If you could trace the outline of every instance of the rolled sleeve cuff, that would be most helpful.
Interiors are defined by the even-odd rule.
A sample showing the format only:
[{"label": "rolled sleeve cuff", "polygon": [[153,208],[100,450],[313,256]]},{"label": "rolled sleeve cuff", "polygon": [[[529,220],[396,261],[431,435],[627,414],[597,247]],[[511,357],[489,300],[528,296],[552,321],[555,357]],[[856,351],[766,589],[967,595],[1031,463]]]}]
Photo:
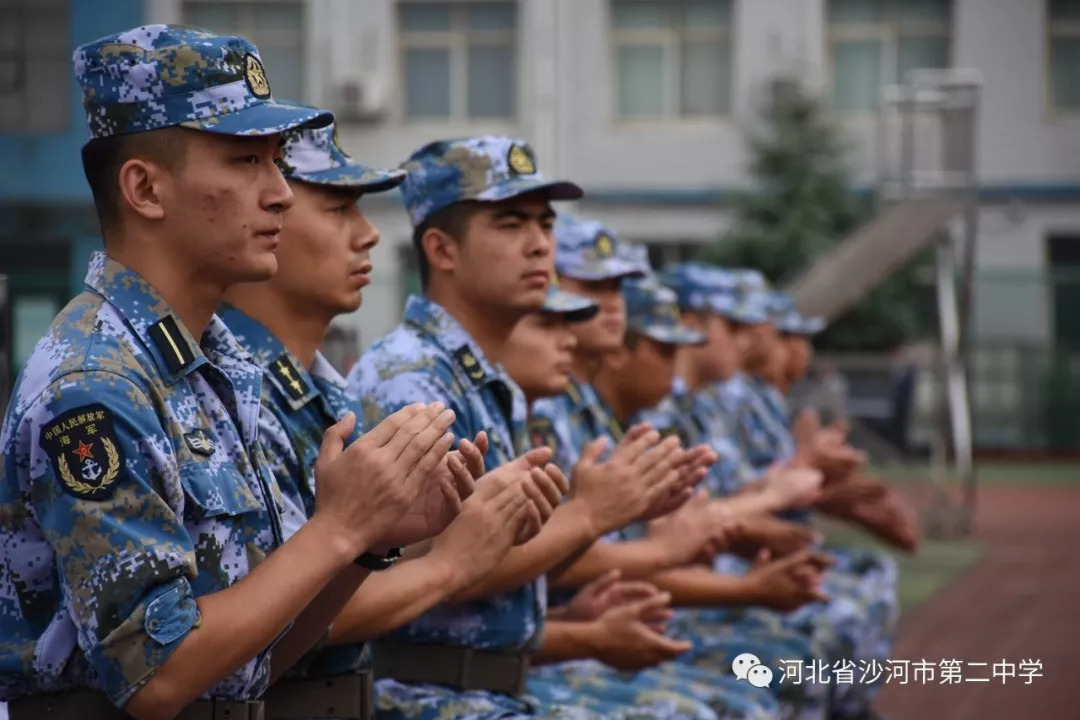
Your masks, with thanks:
[{"label": "rolled sleeve cuff", "polygon": [[190,584],[186,578],[178,578],[169,583],[156,587],[144,596],[125,620],[88,653],[88,659],[101,678],[103,689],[114,704],[121,708],[147,682],[180,644],[190,631],[199,625],[201,618]]}]

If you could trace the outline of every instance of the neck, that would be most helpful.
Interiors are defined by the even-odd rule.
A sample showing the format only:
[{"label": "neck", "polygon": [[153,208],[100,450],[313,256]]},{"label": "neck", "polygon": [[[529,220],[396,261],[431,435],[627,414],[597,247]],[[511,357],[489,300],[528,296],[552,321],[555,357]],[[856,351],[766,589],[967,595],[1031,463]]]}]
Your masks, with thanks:
[{"label": "neck", "polygon": [[273,335],[299,360],[304,367],[310,369],[328,328],[330,319],[317,312],[306,310],[273,290],[268,283],[251,283],[237,286],[228,292],[225,299],[235,307],[259,322]]},{"label": "neck", "polygon": [[683,351],[679,351],[676,356],[676,373],[686,384],[691,391],[696,390],[704,384],[705,380],[702,376],[694,359],[689,352]]},{"label": "neck", "polygon": [[582,383],[589,384],[593,384],[597,377],[602,366],[602,355],[590,352],[579,351],[574,351],[572,365],[572,374],[575,379]]},{"label": "neck", "polygon": [[626,400],[626,394],[621,392],[611,373],[600,372],[593,380],[593,386],[597,392],[603,399],[611,410],[615,419],[619,424],[624,426],[636,409],[631,406]]},{"label": "neck", "polygon": [[209,324],[211,318],[223,300],[226,287],[208,278],[203,274],[176,262],[174,258],[139,251],[137,244],[130,241],[116,243],[116,247],[107,249],[108,256],[137,274],[153,288],[171,308],[188,331],[198,342]]},{"label": "neck", "polygon": [[507,342],[522,313],[505,310],[493,312],[491,307],[481,307],[467,302],[457,293],[435,286],[434,281],[425,293],[427,298],[438,304],[460,324],[480,347],[490,363],[495,364],[500,362]]}]

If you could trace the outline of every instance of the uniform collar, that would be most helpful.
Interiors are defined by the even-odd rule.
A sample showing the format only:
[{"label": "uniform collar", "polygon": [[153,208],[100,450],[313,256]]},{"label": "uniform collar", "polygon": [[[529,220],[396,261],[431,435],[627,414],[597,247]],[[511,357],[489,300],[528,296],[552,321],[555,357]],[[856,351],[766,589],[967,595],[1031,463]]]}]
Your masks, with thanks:
[{"label": "uniform collar", "polygon": [[404,322],[425,335],[439,347],[445,354],[454,358],[456,371],[471,382],[482,387],[495,379],[509,384],[509,378],[500,366],[493,365],[465,328],[442,306],[426,297],[412,294],[407,301],[404,313]]},{"label": "uniform collar", "polygon": [[[148,349],[163,377],[170,383],[180,379],[208,361],[201,345],[196,341],[172,308],[150,284],[135,272],[100,251],[93,254],[84,282],[88,289],[101,295],[113,306]],[[246,355],[219,319],[213,316],[202,338],[206,350],[240,359],[247,359]]]},{"label": "uniform collar", "polygon": [[266,378],[293,411],[299,410],[320,394],[311,374],[280,340],[261,323],[242,311],[230,305],[224,305],[219,312],[223,320],[238,340],[254,358],[256,363],[262,367]]}]

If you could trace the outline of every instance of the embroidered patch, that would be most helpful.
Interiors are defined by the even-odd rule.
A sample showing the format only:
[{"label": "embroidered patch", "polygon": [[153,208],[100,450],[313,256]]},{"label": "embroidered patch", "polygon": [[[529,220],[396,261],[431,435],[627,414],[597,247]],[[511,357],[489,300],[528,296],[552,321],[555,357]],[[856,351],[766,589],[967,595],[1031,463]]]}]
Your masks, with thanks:
[{"label": "embroidered patch", "polygon": [[526,427],[526,430],[530,445],[534,448],[545,446],[551,448],[553,452],[557,450],[557,439],[552,422],[549,418],[543,417],[534,417],[529,420]]},{"label": "embroidered patch", "polygon": [[215,447],[212,437],[204,429],[196,429],[185,434],[184,439],[189,448],[195,453],[206,456],[212,455]]},{"label": "embroidered patch", "polygon": [[507,159],[508,165],[512,172],[521,175],[530,175],[536,173],[536,169],[535,162],[529,150],[524,146],[515,143],[510,149]]},{"label": "embroidered patch", "polygon": [[256,98],[263,99],[270,97],[271,93],[270,86],[265,71],[264,67],[260,60],[252,54],[248,53],[245,57],[245,79],[250,90]]},{"label": "embroidered patch", "polygon": [[45,425],[39,437],[39,444],[49,457],[55,474],[65,491],[74,496],[89,500],[105,500],[114,494],[116,482],[124,468],[123,448],[115,435],[112,413],[101,404],[92,404],[65,412]]},{"label": "embroidered patch", "polygon": [[172,316],[168,315],[149,327],[149,333],[152,340],[162,354],[170,371],[175,373],[181,370],[194,361],[195,356],[191,348],[185,340],[176,321]]},{"label": "embroidered patch", "polygon": [[287,355],[283,355],[271,363],[270,368],[272,373],[291,400],[297,400],[307,395],[308,387],[300,372]]},{"label": "embroidered patch", "polygon": [[483,384],[486,379],[486,374],[482,366],[469,346],[465,345],[456,351],[454,355],[465,372],[477,385]]}]

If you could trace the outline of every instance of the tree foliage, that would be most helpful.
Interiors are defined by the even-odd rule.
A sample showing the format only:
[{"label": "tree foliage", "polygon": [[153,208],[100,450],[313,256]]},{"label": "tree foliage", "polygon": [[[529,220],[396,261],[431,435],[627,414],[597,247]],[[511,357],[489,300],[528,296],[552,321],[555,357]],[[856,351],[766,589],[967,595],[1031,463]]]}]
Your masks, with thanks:
[{"label": "tree foliage", "polygon": [[[754,182],[753,190],[736,194],[733,201],[735,220],[729,232],[706,250],[706,260],[729,267],[753,267],[762,271],[774,284],[782,284],[840,243],[872,216],[872,203],[866,195],[857,193],[847,162],[848,149],[844,134],[820,101],[793,80],[783,79],[772,82],[760,129],[748,139],[751,158],[749,170]],[[921,293],[911,266],[896,273],[823,332],[816,341],[819,348],[838,350],[887,350],[899,346],[919,330]]]}]

